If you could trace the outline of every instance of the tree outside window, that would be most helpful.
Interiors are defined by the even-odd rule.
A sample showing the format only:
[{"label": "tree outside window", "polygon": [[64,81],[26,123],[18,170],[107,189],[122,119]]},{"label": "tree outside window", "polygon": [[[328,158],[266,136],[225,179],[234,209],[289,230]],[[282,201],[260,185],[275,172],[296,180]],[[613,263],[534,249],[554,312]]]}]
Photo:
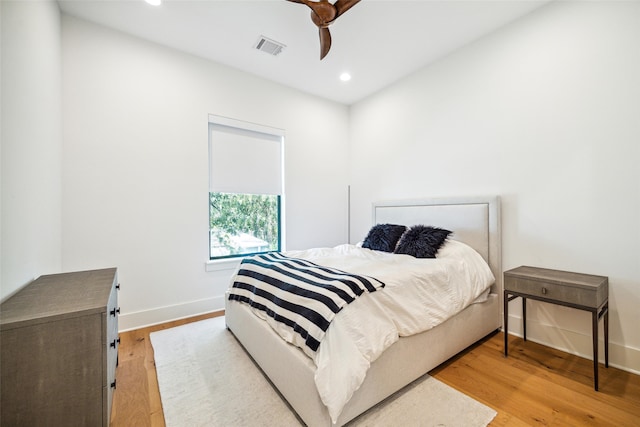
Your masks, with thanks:
[{"label": "tree outside window", "polygon": [[261,195],[218,193],[211,192],[209,196],[210,214],[210,255],[211,259],[280,250],[279,229],[279,210],[280,196],[274,195]]}]

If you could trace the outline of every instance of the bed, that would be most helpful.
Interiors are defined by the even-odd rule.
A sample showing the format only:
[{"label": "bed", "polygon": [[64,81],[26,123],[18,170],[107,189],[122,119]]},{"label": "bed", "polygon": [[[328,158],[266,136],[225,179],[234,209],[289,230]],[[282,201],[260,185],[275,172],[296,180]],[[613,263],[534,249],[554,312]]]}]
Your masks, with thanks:
[{"label": "bed", "polygon": [[320,397],[315,378],[317,367],[313,360],[299,348],[284,341],[269,324],[255,314],[247,304],[226,300],[225,314],[227,326],[306,425],[313,426],[343,425],[469,346],[501,327],[500,298],[502,294],[500,201],[499,196],[485,197],[430,199],[374,203],[372,208],[373,224],[427,224],[454,231],[449,240],[462,242],[479,254],[489,267],[495,279],[482,302],[471,304],[455,315],[431,329],[398,339],[371,363],[362,382],[337,415],[329,410]]}]

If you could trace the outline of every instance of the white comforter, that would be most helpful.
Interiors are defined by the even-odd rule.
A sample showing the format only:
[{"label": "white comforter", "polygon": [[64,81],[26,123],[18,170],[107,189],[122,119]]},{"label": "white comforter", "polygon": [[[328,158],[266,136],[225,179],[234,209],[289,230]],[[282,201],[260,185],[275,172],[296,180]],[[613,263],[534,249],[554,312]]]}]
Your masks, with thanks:
[{"label": "white comforter", "polygon": [[[489,267],[478,253],[465,244],[450,239],[439,251],[436,259],[419,259],[406,255],[399,255],[365,249],[352,245],[341,245],[334,248],[325,248],[285,252],[289,256],[307,259],[319,264],[377,278],[386,284],[385,288],[374,293],[365,293],[336,315],[314,357],[317,368],[315,379],[319,394],[334,423],[355,391],[360,387],[371,364],[387,348],[397,341],[400,336],[408,336],[433,328],[459,312],[472,303],[482,299],[495,279]],[[264,313],[254,310],[259,317],[265,318]]]}]

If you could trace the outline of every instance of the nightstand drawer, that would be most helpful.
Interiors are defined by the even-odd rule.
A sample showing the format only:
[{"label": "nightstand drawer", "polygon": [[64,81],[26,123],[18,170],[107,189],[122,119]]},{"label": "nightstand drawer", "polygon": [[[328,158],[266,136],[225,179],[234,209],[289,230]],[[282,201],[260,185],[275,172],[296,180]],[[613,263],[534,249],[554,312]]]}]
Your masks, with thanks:
[{"label": "nightstand drawer", "polygon": [[505,288],[511,291],[545,299],[551,299],[558,302],[564,302],[579,305],[593,307],[597,307],[597,292],[593,289],[587,289],[555,284],[547,282],[516,278],[507,278],[505,282]]},{"label": "nightstand drawer", "polygon": [[592,308],[599,308],[608,298],[608,281],[607,277],[544,269],[524,266],[508,271],[504,273],[504,289],[544,300],[550,300],[557,303],[564,303],[574,306],[580,306]]}]

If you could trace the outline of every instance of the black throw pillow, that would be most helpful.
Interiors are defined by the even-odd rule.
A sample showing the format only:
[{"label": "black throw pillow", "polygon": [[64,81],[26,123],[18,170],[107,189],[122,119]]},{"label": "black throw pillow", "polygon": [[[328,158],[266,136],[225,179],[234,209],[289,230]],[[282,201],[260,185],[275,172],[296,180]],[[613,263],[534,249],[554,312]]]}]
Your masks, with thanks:
[{"label": "black throw pillow", "polygon": [[435,258],[438,250],[452,232],[445,229],[434,227],[421,225],[417,225],[412,227],[403,234],[395,250],[395,254],[405,254],[413,256],[417,258]]},{"label": "black throw pillow", "polygon": [[362,247],[374,250],[389,252],[394,252],[394,250],[398,241],[406,230],[408,228],[404,225],[388,224],[378,224],[371,228],[363,243]]}]

